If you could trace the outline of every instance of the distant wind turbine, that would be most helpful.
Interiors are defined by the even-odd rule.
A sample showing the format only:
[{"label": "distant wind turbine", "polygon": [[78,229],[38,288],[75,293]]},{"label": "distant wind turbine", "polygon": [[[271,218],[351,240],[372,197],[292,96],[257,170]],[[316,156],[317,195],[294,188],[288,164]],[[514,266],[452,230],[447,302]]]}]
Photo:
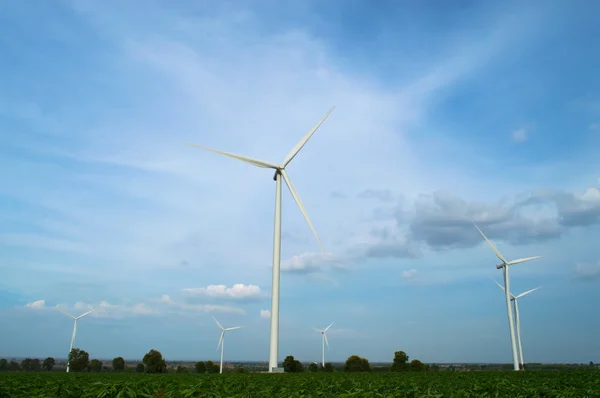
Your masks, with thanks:
[{"label": "distant wind turbine", "polygon": [[218,345],[217,344],[217,349],[218,351],[220,345],[221,349],[220,368],[220,373],[222,373],[223,369],[223,363],[224,343],[224,336],[226,331],[229,331],[241,328],[241,326],[234,327],[228,328],[223,328],[223,327],[213,316],[213,318],[221,330],[222,330]]},{"label": "distant wind turbine", "polygon": [[329,328],[335,323],[333,321],[328,327],[323,330],[318,330],[320,329],[312,328],[316,331],[320,332],[322,335],[322,365],[324,368],[325,364],[325,343],[326,343],[328,348],[329,348],[328,339],[327,341],[326,333]]},{"label": "distant wind turbine", "polygon": [[514,370],[519,371],[519,361],[515,339],[514,324],[512,313],[510,306],[510,297],[509,295],[510,289],[509,266],[512,265],[544,257],[542,256],[538,256],[518,259],[511,261],[506,261],[504,258],[492,243],[488,239],[475,223],[472,224],[474,225],[492,249],[497,257],[503,262],[495,267],[503,270],[503,274],[505,289],[505,297],[508,316],[509,329],[510,333]]},{"label": "distant wind turbine", "polygon": [[[522,346],[521,339],[521,333],[519,312],[518,305],[518,299],[519,299],[541,288],[541,286],[536,288],[529,290],[516,296],[509,292],[511,297],[511,301],[513,302],[513,310],[515,315],[516,325],[516,331],[518,344],[518,348],[520,360],[520,368],[524,370],[524,363]],[[505,290],[503,286],[495,280],[493,280],[503,291]]]},{"label": "distant wind turbine", "polygon": [[320,126],[336,107],[333,107],[296,145],[288,154],[281,164],[276,164],[214,149],[194,144],[186,143],[188,145],[210,151],[248,163],[257,167],[275,169],[275,174],[273,178],[276,182],[276,196],[275,205],[273,255],[272,286],[272,302],[270,322],[270,341],[269,372],[273,372],[278,366],[279,330],[279,308],[280,286],[281,222],[282,194],[281,189],[282,178],[288,187],[294,199],[301,211],[324,254],[325,252],[323,246],[310,220],[302,202],[285,170],[286,167],[303,147]]},{"label": "distant wind turbine", "polygon": [[[83,314],[78,317],[74,317],[74,316],[66,312],[61,310],[62,313],[68,316],[74,320],[74,325],[73,329],[71,342],[70,346],[69,353],[70,354],[73,348],[74,343],[77,329],[77,321],[82,318],[89,314],[95,310],[95,308]],[[68,361],[67,365],[66,372],[69,372],[70,366],[70,362]]]}]

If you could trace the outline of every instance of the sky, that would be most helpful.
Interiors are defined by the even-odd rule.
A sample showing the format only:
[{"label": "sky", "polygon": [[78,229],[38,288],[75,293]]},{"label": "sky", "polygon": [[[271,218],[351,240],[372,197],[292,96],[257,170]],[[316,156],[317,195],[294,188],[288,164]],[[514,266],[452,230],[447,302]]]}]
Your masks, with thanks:
[{"label": "sky", "polygon": [[67,357],[73,322],[58,309],[77,316],[92,308],[97,310],[79,321],[75,346],[87,350],[92,358],[139,359],[154,347],[168,360],[216,360],[220,331],[213,316],[225,327],[244,326],[226,335],[225,360],[268,361],[275,186],[273,172],[183,144],[189,142],[279,164],[296,143],[335,105],[334,111],[286,169],[326,250],[323,254],[288,189],[283,188],[279,361],[289,354],[302,361],[320,360],[321,336],[313,330],[332,323],[326,361],[343,361],[354,353],[375,362],[390,361],[398,349],[423,362],[512,362],[504,294],[491,280],[502,281],[497,258],[471,223],[476,222],[507,259],[540,255],[544,258],[510,267],[512,293],[543,287],[519,301],[525,362],[600,363],[599,316],[600,282],[600,102],[599,3],[592,1],[474,2],[315,0],[296,2],[257,1],[58,0],[51,2],[1,2],[0,9],[0,215],[0,357]]}]

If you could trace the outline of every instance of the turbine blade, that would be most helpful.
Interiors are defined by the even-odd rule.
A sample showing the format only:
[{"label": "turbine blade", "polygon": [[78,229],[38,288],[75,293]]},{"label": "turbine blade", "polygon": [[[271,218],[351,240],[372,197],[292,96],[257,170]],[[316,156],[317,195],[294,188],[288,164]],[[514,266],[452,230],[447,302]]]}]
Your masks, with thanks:
[{"label": "turbine blade", "polygon": [[324,331],[314,328],[312,329],[318,332],[322,333]]},{"label": "turbine blade", "polygon": [[502,262],[506,264],[507,262],[504,258],[492,243],[484,234],[474,222],[473,223],[473,224],[477,229],[489,245],[492,249],[496,255]]},{"label": "turbine blade", "polygon": [[[498,282],[495,279],[489,278],[493,281],[498,285],[498,287],[502,289],[503,292],[505,290],[503,286]],[[515,299],[515,296],[511,293],[509,291],[510,296],[514,299]]]},{"label": "turbine blade", "polygon": [[330,111],[319,121],[317,125],[304,136],[288,154],[282,164],[282,168],[285,168],[308,141],[335,108],[336,107],[332,107]]},{"label": "turbine blade", "polygon": [[216,350],[217,352],[223,340],[224,336],[225,330],[222,330],[219,341],[217,346]]},{"label": "turbine blade", "polygon": [[213,318],[219,327],[223,330],[224,330],[224,329],[221,324],[217,321],[215,317],[213,315]]},{"label": "turbine blade", "polygon": [[520,294],[516,297],[517,299],[527,295],[541,288],[541,286],[536,288],[535,288]]},{"label": "turbine blade", "polygon": [[59,309],[59,311],[73,319],[75,319],[77,318],[72,315],[66,312]]},{"label": "turbine blade", "polygon": [[326,344],[329,350],[329,345],[328,341],[327,336],[326,334],[323,334]]},{"label": "turbine blade", "polygon": [[324,329],[324,333],[325,332],[335,323],[333,321],[328,327]]},{"label": "turbine blade", "polygon": [[242,328],[242,326],[237,326],[239,327],[232,327],[224,329],[226,331],[234,330]]},{"label": "turbine blade", "polygon": [[285,170],[281,169],[281,174],[293,197],[301,211],[310,228],[318,243],[321,248],[322,252],[325,253],[324,248],[309,218],[305,208],[292,183]]},{"label": "turbine blade", "polygon": [[258,167],[267,168],[277,169],[279,167],[271,163],[251,158],[244,156],[226,152],[210,148],[194,144],[188,143],[184,143],[190,146],[199,148],[233,158],[253,165]]},{"label": "turbine blade", "polygon": [[95,308],[83,314],[76,318],[76,319],[80,319],[94,311],[95,311]]},{"label": "turbine blade", "polygon": [[519,259],[508,262],[507,265],[511,265],[525,262],[540,258],[544,257],[542,256],[533,256],[535,257],[531,257],[523,258]]}]

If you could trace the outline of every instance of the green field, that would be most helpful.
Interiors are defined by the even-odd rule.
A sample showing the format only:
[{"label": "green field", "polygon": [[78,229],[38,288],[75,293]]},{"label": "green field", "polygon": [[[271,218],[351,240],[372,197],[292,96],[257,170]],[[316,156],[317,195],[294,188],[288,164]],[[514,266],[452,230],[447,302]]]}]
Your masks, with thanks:
[{"label": "green field", "polygon": [[512,398],[521,397],[600,397],[600,371],[587,370],[576,371],[482,372],[373,373],[259,374],[188,375],[171,374],[161,375],[114,373],[25,373],[17,372],[0,374],[0,398],[31,397],[97,397],[256,397],[260,398],[271,397],[502,397]]}]

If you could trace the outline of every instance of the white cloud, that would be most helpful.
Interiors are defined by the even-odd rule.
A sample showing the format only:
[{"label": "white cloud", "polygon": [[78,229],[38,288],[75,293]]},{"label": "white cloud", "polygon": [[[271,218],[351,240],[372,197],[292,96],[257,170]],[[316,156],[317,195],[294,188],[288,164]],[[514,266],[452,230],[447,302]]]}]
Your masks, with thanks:
[{"label": "white cloud", "polygon": [[261,298],[263,294],[259,286],[255,285],[235,284],[230,288],[225,285],[210,285],[206,287],[196,288],[184,288],[182,291],[190,296],[203,297],[222,299],[241,300],[245,300]]},{"label": "white cloud", "polygon": [[575,269],[576,276],[582,279],[586,280],[599,279],[600,277],[600,261],[595,264],[576,264]]},{"label": "white cloud", "polygon": [[129,316],[164,316],[170,314],[178,314],[182,315],[200,312],[212,312],[231,313],[244,315],[245,311],[239,308],[221,305],[179,303],[171,299],[169,295],[163,295],[158,299],[150,300],[150,303],[140,302],[129,305],[121,304],[112,304],[104,300],[97,303],[90,303],[79,301],[72,305],[64,304],[58,304],[54,307],[47,307],[44,300],[40,300],[26,305],[26,307],[34,309],[58,309],[74,316],[78,316],[90,310],[95,309],[89,316],[96,318],[107,318],[120,319]]},{"label": "white cloud", "polygon": [[591,131],[600,131],[600,123],[593,123],[589,125],[588,129]]},{"label": "white cloud", "polygon": [[526,128],[522,127],[512,132],[512,141],[520,143],[525,142],[528,138],[528,132]]},{"label": "white cloud", "polygon": [[45,300],[38,300],[31,303],[26,304],[26,307],[34,309],[44,309],[45,307]]},{"label": "white cloud", "polygon": [[264,319],[269,319],[271,314],[269,310],[261,309],[260,312],[260,317]]},{"label": "white cloud", "polygon": [[308,274],[326,270],[327,269],[345,269],[346,267],[342,262],[339,256],[335,256],[329,253],[320,253],[309,252],[296,255],[282,262],[280,271],[285,272],[301,274]]},{"label": "white cloud", "polygon": [[402,278],[406,279],[410,279],[414,278],[417,274],[417,270],[415,269],[409,269],[411,270],[406,270],[402,272]]}]

